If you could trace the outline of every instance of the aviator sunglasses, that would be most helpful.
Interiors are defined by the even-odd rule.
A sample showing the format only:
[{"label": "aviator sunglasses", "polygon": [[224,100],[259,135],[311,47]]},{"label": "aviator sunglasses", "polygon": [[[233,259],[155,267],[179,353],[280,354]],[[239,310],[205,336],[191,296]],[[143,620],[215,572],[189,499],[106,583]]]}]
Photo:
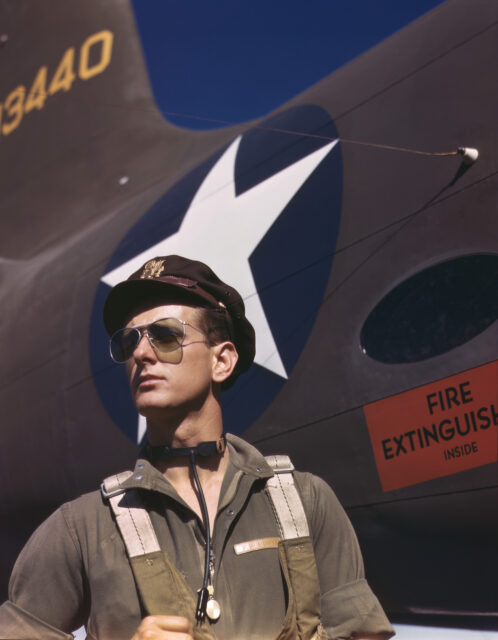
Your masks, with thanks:
[{"label": "aviator sunglasses", "polygon": [[153,348],[156,352],[165,353],[171,352],[177,350],[184,344],[185,338],[185,325],[189,326],[206,337],[204,333],[189,323],[172,317],[167,317],[155,321],[151,323],[129,328],[122,328],[115,332],[110,339],[110,354],[113,360],[118,363],[124,363],[131,358],[136,348],[144,334]]}]

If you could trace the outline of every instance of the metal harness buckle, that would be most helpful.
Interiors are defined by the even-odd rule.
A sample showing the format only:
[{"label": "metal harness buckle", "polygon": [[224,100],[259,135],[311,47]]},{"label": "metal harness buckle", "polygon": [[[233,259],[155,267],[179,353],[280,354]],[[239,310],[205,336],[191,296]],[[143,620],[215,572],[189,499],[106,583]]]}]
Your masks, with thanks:
[{"label": "metal harness buckle", "polygon": [[103,497],[107,499],[113,497],[122,493],[125,493],[125,489],[118,487],[115,489],[108,491],[106,490],[104,481],[100,486],[100,489]]}]

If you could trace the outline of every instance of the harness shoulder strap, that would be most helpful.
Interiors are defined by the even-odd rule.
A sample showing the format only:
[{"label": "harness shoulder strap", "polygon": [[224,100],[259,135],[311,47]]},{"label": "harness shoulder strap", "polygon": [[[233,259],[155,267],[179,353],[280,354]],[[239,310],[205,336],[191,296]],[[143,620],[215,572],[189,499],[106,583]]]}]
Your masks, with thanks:
[{"label": "harness shoulder strap", "polygon": [[266,487],[283,540],[279,544],[279,552],[280,562],[289,593],[289,604],[282,628],[276,640],[325,640],[327,637],[320,622],[320,588],[314,553],[307,520],[301,497],[295,484],[293,475],[294,467],[289,457],[284,455],[265,457],[275,475],[267,480]]},{"label": "harness shoulder strap", "polygon": [[144,506],[138,491],[134,489],[125,490],[121,487],[122,483],[132,475],[132,471],[127,471],[108,477],[101,485],[102,496],[109,501],[112,510],[130,558],[159,551],[160,547],[148,511]]},{"label": "harness shoulder strap", "polygon": [[279,527],[282,539],[289,539],[309,536],[309,528],[301,498],[295,484],[293,475],[294,467],[289,457],[285,455],[272,455],[266,457],[266,461],[272,468],[275,475],[268,479],[266,485],[266,490],[272,504]]},{"label": "harness shoulder strap", "polygon": [[128,471],[108,478],[101,485],[102,495],[109,503],[114,514],[116,523],[126,548],[142,605],[147,615],[180,615],[189,619],[194,629],[194,640],[216,640],[207,619],[201,624],[196,622],[194,614],[196,606],[196,597],[183,577],[169,559],[166,553],[162,552],[147,509],[137,489],[125,489],[120,485],[133,474]]}]

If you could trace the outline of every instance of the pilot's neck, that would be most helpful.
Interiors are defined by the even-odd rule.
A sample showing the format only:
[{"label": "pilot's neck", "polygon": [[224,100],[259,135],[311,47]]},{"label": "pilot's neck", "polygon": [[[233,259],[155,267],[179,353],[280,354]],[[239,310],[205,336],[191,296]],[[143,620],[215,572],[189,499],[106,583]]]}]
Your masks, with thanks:
[{"label": "pilot's neck", "polygon": [[201,442],[217,440],[223,432],[223,425],[221,411],[219,412],[213,412],[208,415],[190,415],[176,419],[171,419],[167,421],[155,421],[151,419],[147,418],[147,438],[149,443],[153,446],[165,445],[176,448],[181,447],[195,447]]}]

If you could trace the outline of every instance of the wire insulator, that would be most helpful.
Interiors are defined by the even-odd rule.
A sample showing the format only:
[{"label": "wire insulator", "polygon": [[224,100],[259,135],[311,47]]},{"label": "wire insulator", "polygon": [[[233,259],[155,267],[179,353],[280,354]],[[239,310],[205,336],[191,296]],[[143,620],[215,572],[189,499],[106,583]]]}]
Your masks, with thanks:
[{"label": "wire insulator", "polygon": [[462,159],[463,163],[470,166],[476,162],[479,156],[479,152],[476,148],[466,147],[458,147],[458,154],[462,155]]}]

